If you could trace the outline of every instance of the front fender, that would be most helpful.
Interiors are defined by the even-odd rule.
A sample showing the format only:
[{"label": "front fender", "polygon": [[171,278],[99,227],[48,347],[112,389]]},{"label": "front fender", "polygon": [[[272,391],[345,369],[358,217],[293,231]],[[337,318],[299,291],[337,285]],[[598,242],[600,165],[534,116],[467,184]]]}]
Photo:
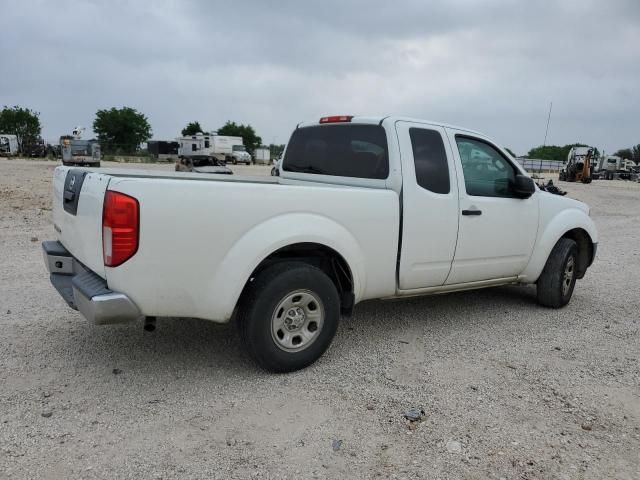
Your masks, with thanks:
[{"label": "front fender", "polygon": [[219,265],[208,291],[216,293],[211,306],[216,318],[226,322],[231,316],[244,287],[251,274],[265,258],[274,252],[289,245],[300,243],[316,243],[332,248],[344,258],[351,270],[356,301],[361,297],[366,276],[363,254],[356,238],[343,226],[334,220],[317,214],[299,213],[289,213],[273,217],[253,227],[237,240]]},{"label": "front fender", "polygon": [[598,237],[597,230],[593,221],[583,210],[576,208],[569,208],[558,213],[544,226],[541,225],[542,230],[539,235],[534,248],[534,251],[528,264],[521,277],[524,282],[531,283],[537,281],[553,248],[560,238],[567,232],[574,229],[581,229],[587,232],[593,243],[598,243]]}]

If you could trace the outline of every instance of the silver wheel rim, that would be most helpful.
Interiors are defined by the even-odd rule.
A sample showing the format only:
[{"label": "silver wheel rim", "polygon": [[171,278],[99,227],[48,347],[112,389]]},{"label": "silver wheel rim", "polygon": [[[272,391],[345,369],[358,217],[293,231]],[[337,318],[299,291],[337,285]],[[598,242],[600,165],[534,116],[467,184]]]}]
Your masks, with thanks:
[{"label": "silver wheel rim", "polygon": [[273,340],[280,349],[289,352],[296,352],[306,349],[318,338],[323,326],[325,313],[323,304],[316,294],[308,290],[297,290],[287,294],[277,305],[273,313],[271,323],[271,331]]},{"label": "silver wheel rim", "polygon": [[562,287],[563,296],[566,296],[569,292],[574,275],[575,271],[575,264],[574,257],[570,256],[566,263],[563,276]]}]

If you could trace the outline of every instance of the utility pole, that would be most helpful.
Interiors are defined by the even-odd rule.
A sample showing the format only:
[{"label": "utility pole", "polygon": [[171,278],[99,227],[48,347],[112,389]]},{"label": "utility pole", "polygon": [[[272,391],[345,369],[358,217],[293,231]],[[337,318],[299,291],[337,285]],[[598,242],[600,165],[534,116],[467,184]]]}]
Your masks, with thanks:
[{"label": "utility pole", "polygon": [[[551,113],[552,109],[552,102],[550,102],[550,106],[548,116],[545,133],[543,145],[543,147],[546,146],[546,142],[548,133],[549,126]],[[542,170],[542,159],[540,162],[540,173]]]},{"label": "utility pole", "polygon": [[552,102],[550,102],[550,105],[546,127],[545,135],[544,139],[543,146],[546,146],[546,142],[548,133],[549,126],[551,113],[552,109]]}]

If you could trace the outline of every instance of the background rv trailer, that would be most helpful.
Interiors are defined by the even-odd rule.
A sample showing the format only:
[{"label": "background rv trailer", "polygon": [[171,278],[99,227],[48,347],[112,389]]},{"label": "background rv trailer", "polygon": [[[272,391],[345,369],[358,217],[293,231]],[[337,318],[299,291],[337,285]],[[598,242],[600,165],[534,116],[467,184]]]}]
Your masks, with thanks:
[{"label": "background rv trailer", "polygon": [[241,137],[199,133],[195,135],[178,138],[179,146],[178,154],[180,158],[190,157],[196,155],[206,155],[216,157],[218,160],[235,164],[240,163],[250,164],[252,159],[250,154],[246,150]]}]

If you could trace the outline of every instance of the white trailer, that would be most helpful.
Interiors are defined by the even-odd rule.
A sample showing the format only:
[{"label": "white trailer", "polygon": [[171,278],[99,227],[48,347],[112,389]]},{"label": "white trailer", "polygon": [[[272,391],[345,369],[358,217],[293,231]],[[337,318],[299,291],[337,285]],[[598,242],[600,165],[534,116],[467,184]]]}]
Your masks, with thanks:
[{"label": "white trailer", "polygon": [[222,161],[236,163],[251,164],[251,157],[245,148],[242,137],[217,135],[212,133],[200,133],[190,136],[177,138],[179,145],[178,153],[180,158],[190,157],[196,155],[204,155],[213,156]]},{"label": "white trailer", "polygon": [[0,134],[0,156],[14,156],[18,155],[18,149],[19,149],[17,136],[12,134]]},{"label": "white trailer", "polygon": [[257,164],[265,164],[265,165],[269,164],[271,160],[270,155],[270,149],[265,147],[258,147],[254,152],[254,162]]}]

